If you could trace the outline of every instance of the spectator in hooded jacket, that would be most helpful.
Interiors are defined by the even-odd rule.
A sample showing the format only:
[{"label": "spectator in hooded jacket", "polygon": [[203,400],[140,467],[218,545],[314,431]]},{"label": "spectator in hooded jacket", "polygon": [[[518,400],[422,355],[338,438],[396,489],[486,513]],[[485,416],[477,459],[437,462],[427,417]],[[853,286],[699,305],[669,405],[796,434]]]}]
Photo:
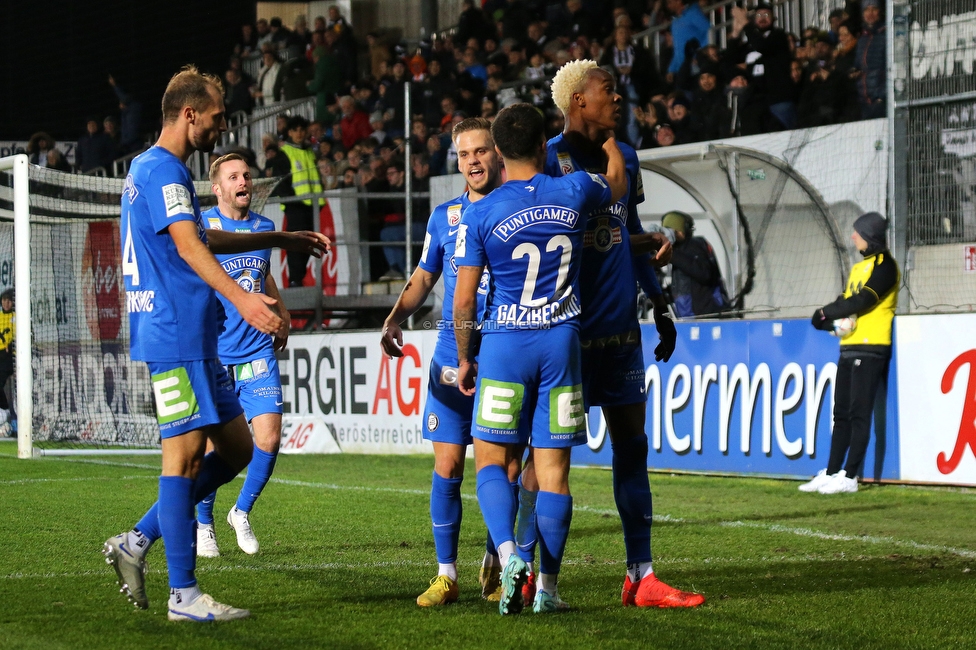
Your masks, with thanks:
[{"label": "spectator in hooded jacket", "polygon": [[857,82],[858,99],[861,109],[861,119],[870,119],[887,116],[886,101],[886,38],[885,25],[882,17],[879,0],[862,0],[862,32],[857,44],[855,56],[855,66],[860,72]]}]

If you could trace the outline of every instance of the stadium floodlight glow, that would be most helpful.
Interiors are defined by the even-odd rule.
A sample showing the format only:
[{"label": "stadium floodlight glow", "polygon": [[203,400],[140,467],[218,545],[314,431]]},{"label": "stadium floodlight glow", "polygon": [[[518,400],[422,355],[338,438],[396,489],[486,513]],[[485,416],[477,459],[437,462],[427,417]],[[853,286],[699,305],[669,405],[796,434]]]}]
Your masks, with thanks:
[{"label": "stadium floodlight glow", "polygon": [[[17,310],[21,318],[16,331],[15,344],[17,349],[29,351],[31,347],[30,256],[29,191],[29,159],[24,153],[0,159],[0,171],[12,170],[13,178],[14,241],[15,263],[15,296],[22,298]],[[32,457],[33,376],[31,363],[16,363],[17,412],[20,419],[18,434],[18,458],[28,458]]]}]

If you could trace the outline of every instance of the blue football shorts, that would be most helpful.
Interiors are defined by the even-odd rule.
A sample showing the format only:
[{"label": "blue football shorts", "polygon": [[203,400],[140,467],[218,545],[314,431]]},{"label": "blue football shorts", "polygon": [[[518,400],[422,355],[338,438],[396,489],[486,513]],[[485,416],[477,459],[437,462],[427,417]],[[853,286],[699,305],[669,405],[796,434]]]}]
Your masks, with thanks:
[{"label": "blue football shorts", "polygon": [[424,412],[424,438],[433,442],[466,445],[472,444],[471,427],[475,397],[462,394],[457,386],[457,376],[456,359],[452,365],[445,359],[439,359],[436,348],[429,369],[428,389]]},{"label": "blue football shorts", "polygon": [[564,448],[584,444],[586,440],[578,333],[573,326],[558,326],[551,329],[494,332],[483,337],[479,364],[473,437],[497,443],[528,444],[538,448]]},{"label": "blue football shorts", "polygon": [[258,415],[273,413],[281,414],[283,401],[279,367],[275,355],[272,353],[247,362],[226,365],[226,370],[233,379],[236,392],[248,422]]},{"label": "blue football shorts", "polygon": [[212,360],[171,362],[148,362],[161,437],[166,438],[174,437],[209,426],[228,423],[243,413],[230,376],[217,359]]},{"label": "blue football shorts", "polygon": [[581,351],[582,367],[582,379],[586,408],[601,406],[617,406],[641,403],[646,403],[645,369],[642,345],[638,334],[636,342],[629,340],[624,343],[618,343],[612,339],[600,339],[584,343]]}]

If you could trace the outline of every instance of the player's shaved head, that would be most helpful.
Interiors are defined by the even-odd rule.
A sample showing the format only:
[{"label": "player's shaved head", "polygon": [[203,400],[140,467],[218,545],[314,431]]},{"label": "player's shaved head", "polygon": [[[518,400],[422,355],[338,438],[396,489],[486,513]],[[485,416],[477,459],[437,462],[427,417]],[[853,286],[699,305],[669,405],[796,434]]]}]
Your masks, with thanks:
[{"label": "player's shaved head", "polygon": [[491,134],[496,146],[504,158],[515,161],[531,160],[536,158],[543,143],[545,132],[545,118],[537,108],[527,103],[518,103],[501,110],[492,124]]},{"label": "player's shaved head", "polygon": [[201,73],[194,65],[187,65],[172,77],[167,86],[162,99],[162,111],[164,123],[172,123],[177,119],[182,109],[188,106],[199,112],[211,107],[214,102],[214,92],[218,98],[223,96],[223,86],[219,77],[206,73]]}]

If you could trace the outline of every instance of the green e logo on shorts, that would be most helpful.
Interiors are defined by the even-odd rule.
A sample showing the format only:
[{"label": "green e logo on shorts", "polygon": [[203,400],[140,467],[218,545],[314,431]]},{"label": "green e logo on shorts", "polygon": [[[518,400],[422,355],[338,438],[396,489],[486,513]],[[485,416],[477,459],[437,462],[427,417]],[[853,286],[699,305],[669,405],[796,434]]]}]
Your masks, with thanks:
[{"label": "green e logo on shorts", "polygon": [[177,367],[172,370],[157,374],[151,376],[157,411],[157,418],[160,425],[164,425],[191,416],[199,411],[199,405],[186,371],[184,367]]},{"label": "green e logo on shorts", "polygon": [[524,395],[524,388],[522,384],[482,379],[480,389],[476,419],[476,423],[482,427],[498,429],[517,429]]},{"label": "green e logo on shorts", "polygon": [[583,401],[581,384],[573,386],[559,387],[550,390],[550,432],[556,434],[574,434],[583,430],[585,425]]}]

